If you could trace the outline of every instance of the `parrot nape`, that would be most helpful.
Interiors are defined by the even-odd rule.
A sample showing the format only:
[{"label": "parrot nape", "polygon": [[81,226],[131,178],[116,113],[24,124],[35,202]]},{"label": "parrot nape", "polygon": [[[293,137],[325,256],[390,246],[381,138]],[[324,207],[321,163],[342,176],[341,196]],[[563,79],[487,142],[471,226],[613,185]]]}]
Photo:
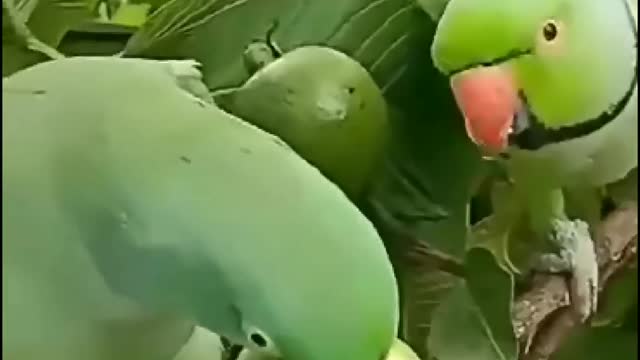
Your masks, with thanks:
[{"label": "parrot nape", "polygon": [[637,4],[621,0],[450,0],[437,26],[431,50],[434,65],[449,78],[453,94],[464,119],[468,136],[485,153],[503,163],[513,183],[515,194],[523,206],[530,228],[539,239],[548,239],[559,248],[557,252],[543,255],[535,268],[573,273],[571,284],[572,303],[581,320],[585,320],[597,307],[598,272],[593,245],[586,220],[568,218],[562,189],[595,189],[622,178],[637,165]]},{"label": "parrot nape", "polygon": [[293,360],[384,360],[396,337],[399,318],[397,285],[390,261],[376,229],[334,184],[277,138],[219,109],[206,97],[196,61],[75,57],[41,63],[3,79],[2,137],[3,331],[3,357],[10,359],[93,360],[146,360],[171,359],[192,333],[193,323],[258,353]]}]

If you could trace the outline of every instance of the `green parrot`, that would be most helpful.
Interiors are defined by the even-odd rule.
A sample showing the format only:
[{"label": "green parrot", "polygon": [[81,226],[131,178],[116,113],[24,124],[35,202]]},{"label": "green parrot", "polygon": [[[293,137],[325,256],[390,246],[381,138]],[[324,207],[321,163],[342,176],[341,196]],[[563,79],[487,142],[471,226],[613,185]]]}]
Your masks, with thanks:
[{"label": "green parrot", "polygon": [[[393,344],[390,350],[387,354],[384,360],[420,360],[417,354],[405,343],[401,339],[396,339]],[[246,349],[244,349],[238,356],[237,360],[276,360],[274,358],[262,355],[253,351]],[[216,358],[211,360],[217,360]]]},{"label": "green parrot", "polygon": [[224,358],[224,345],[218,335],[206,329],[199,326],[195,326],[190,337],[172,360],[228,360]]},{"label": "green parrot", "polygon": [[463,115],[468,136],[487,155],[503,163],[513,184],[513,192],[520,203],[531,229],[538,239],[548,239],[559,251],[541,256],[535,268],[572,273],[571,289],[572,305],[583,322],[597,307],[598,269],[589,227],[584,218],[570,218],[567,214],[563,189],[595,189],[625,177],[637,164],[637,4],[622,0],[450,0],[437,26],[431,52],[434,65],[449,78],[454,97]]},{"label": "green parrot", "polygon": [[339,186],[353,200],[359,200],[365,190],[373,172],[383,157],[383,152],[389,130],[386,103],[381,90],[364,67],[348,56],[332,48],[320,46],[302,46],[269,61],[263,50],[269,47],[254,42],[249,49],[256,48],[253,61],[247,63],[259,63],[248,68],[260,68],[238,89],[227,89],[215,93],[215,102],[223,109],[281,138],[303,157]]},{"label": "green parrot", "polygon": [[91,57],[72,57],[38,64],[3,79],[2,139],[3,273],[3,357],[16,360],[153,360],[174,358],[197,325],[258,353],[293,360],[384,360],[396,336],[399,318],[397,285],[389,258],[376,229],[334,184],[277,138],[225,112],[187,89],[198,89],[197,62]]}]

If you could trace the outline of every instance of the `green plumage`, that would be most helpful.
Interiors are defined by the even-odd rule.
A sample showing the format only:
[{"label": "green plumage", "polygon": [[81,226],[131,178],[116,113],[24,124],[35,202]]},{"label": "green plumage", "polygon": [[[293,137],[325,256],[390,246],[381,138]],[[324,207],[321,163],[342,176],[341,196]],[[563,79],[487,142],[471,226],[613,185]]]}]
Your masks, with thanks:
[{"label": "green plumage", "polygon": [[[637,4],[624,0],[553,0],[533,1],[451,0],[440,21],[432,48],[434,63],[444,74],[485,66],[499,67],[513,75],[524,109],[514,115],[516,127],[512,126],[504,163],[514,183],[514,193],[527,215],[532,229],[539,237],[555,240],[566,233],[558,230],[558,224],[575,228],[574,238],[563,244],[555,244],[573,256],[565,270],[573,271],[577,290],[573,294],[582,298],[576,298],[581,315],[586,316],[596,306],[597,269],[590,239],[567,216],[563,191],[570,190],[574,193],[593,194],[594,190],[622,178],[637,165]],[[576,212],[591,215],[584,219],[594,225],[598,222],[600,204],[598,200],[581,202],[592,208]],[[498,241],[505,239],[510,229],[496,230]],[[507,221],[496,214],[494,219],[496,227]],[[523,131],[529,131],[528,144],[521,140]],[[552,36],[544,31],[550,24]],[[505,216],[516,218],[511,211]]]},{"label": "green plumage", "polygon": [[70,58],[37,65],[3,80],[3,328],[12,329],[3,339],[3,355],[19,360],[26,358],[25,351],[43,351],[49,359],[162,359],[176,352],[189,334],[191,321],[250,347],[249,333],[259,333],[268,341],[267,352],[278,352],[290,359],[325,360],[378,359],[388,350],[395,335],[398,314],[396,285],[390,262],[375,229],[339,189],[279,140],[177,87],[176,76],[193,70],[183,62],[157,62],[148,60],[101,58]]},{"label": "green plumage", "polygon": [[346,55],[329,47],[307,46],[295,49],[269,64],[253,75],[243,86],[216,97],[216,102],[224,109],[283,139],[308,161],[319,169],[351,198],[357,200],[362,196],[375,168],[380,162],[389,131],[386,105],[382,92],[367,71],[357,62]]}]

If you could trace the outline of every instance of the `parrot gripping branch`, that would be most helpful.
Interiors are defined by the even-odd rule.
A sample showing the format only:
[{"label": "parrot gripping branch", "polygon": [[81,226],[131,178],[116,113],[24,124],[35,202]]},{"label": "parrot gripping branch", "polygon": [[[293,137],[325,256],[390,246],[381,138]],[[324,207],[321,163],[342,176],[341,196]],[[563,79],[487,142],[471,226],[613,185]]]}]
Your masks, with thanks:
[{"label": "parrot gripping branch", "polygon": [[[526,291],[517,296],[512,307],[512,321],[518,341],[522,344],[521,360],[546,360],[561,347],[564,341],[581,322],[570,303],[569,284],[565,276],[558,274],[536,273],[531,280]],[[594,243],[599,269],[599,286],[598,291],[602,292],[611,278],[637,261],[637,204],[634,200],[624,203],[613,211],[605,218],[597,229],[594,238]],[[420,272],[436,269],[461,278],[465,278],[464,264],[431,248],[424,242],[405,237],[407,243],[402,258],[402,263]]]},{"label": "parrot gripping branch", "polygon": [[[524,344],[522,354],[523,360],[546,360],[560,347],[573,329],[581,325],[569,306],[569,289],[565,277],[558,275],[545,275],[536,275],[531,284],[531,288],[516,299],[513,307],[512,318],[517,337]],[[598,290],[602,292],[605,284],[614,274],[628,266],[637,259],[637,202],[627,202],[609,214],[596,231],[595,242],[597,260],[600,270],[600,286]]]}]

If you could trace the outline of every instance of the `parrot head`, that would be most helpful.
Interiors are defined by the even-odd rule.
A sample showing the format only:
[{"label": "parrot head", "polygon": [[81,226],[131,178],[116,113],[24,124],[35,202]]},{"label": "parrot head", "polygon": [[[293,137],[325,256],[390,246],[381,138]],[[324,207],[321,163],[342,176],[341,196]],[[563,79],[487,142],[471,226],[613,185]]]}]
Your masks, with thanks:
[{"label": "parrot head", "polygon": [[438,70],[449,77],[455,100],[464,117],[468,136],[489,156],[504,153],[511,144],[532,151],[553,140],[571,136],[589,122],[595,124],[603,113],[611,112],[622,103],[628,102],[635,87],[636,37],[635,22],[629,5],[621,0],[450,0],[438,24],[431,51],[433,61]]},{"label": "parrot head", "polygon": [[[405,343],[399,339],[395,339],[395,340],[390,350],[387,355],[383,360],[420,360],[417,354]],[[251,351],[245,348],[238,356],[238,360],[273,360],[273,359],[255,352]]]},{"label": "parrot head", "polygon": [[[373,275],[365,281],[352,282],[353,278],[346,273],[352,271],[346,270],[344,280],[339,278],[325,283],[321,280],[305,279],[300,276],[299,286],[292,286],[290,280],[279,283],[274,278],[264,287],[260,285],[251,287],[251,297],[247,289],[238,289],[238,312],[241,316],[241,333],[244,339],[239,339],[239,343],[252,352],[257,358],[291,360],[299,359],[312,360],[385,360],[394,345],[398,323],[398,310],[397,295],[388,276],[380,277]],[[341,276],[338,272],[326,270],[328,276]]]},{"label": "parrot head", "polygon": [[[317,183],[330,184],[327,179],[319,178],[317,170],[309,174],[311,182],[304,182],[305,190],[298,203],[310,202],[306,207],[294,206],[291,210],[309,211],[315,215],[314,221],[307,223],[294,214],[278,212],[265,219],[257,219],[250,228],[232,230],[265,236],[259,242],[252,236],[234,236],[235,241],[226,243],[223,251],[217,245],[204,252],[212,253],[214,257],[208,257],[208,270],[213,264],[219,276],[216,285],[221,287],[194,300],[197,320],[201,325],[260,356],[269,359],[296,360],[383,360],[391,350],[397,335],[399,320],[399,295],[394,271],[382,241],[373,225],[352,204],[337,187],[330,187],[331,191],[318,191]],[[274,207],[267,204],[265,209]]]}]

